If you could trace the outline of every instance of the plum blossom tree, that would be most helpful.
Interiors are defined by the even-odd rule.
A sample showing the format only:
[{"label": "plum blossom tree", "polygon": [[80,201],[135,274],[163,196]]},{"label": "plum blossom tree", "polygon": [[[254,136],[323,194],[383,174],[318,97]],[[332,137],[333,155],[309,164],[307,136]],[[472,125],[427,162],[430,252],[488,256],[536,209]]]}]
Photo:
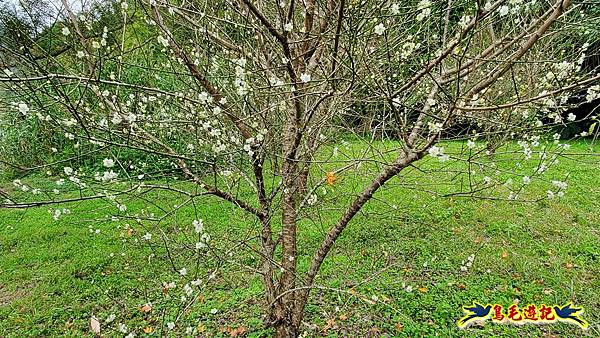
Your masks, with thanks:
[{"label": "plum blossom tree", "polygon": [[[402,181],[402,173],[424,161],[434,167],[430,173],[445,172],[462,181],[460,191],[445,191],[446,195],[524,200],[523,192],[532,179],[541,179],[567,146],[560,143],[560,126],[593,118],[594,111],[579,117],[563,116],[573,93],[585,91],[589,103],[599,98],[597,69],[581,70],[587,47],[585,36],[564,48],[560,44],[575,23],[584,21],[585,6],[566,0],[546,2],[520,0],[498,1],[377,1],[313,0],[131,1],[114,4],[111,16],[120,18],[106,24],[86,12],[75,13],[64,0],[64,15],[48,31],[46,39],[26,48],[2,49],[4,72],[0,80],[11,99],[6,106],[11,115],[42,126],[75,151],[50,162],[23,169],[14,158],[1,160],[25,173],[49,171],[58,177],[54,190],[42,189],[15,179],[15,193],[2,192],[2,208],[50,207],[55,220],[69,212],[61,203],[100,198],[115,206],[115,217],[141,224],[155,222],[204,198],[218,198],[240,209],[255,221],[260,261],[252,270],[263,278],[265,325],[274,328],[276,337],[295,337],[300,333],[303,317],[322,264],[352,220],[383,186]],[[323,193],[351,175],[360,176],[334,222],[320,225],[325,229],[319,245],[310,252],[298,250],[302,220],[311,218],[328,205]],[[127,204],[159,189],[182,195],[186,201],[161,214],[130,214]],[[169,250],[223,254],[210,248],[220,239],[212,237],[201,218],[187,224],[193,234],[188,245],[164,240]],[[127,151],[166,161],[173,166],[166,171],[183,177],[180,185],[157,184],[162,174],[119,157]],[[173,266],[173,273],[183,279],[184,303],[203,282],[192,274],[189,266]],[[508,143],[504,153],[518,159],[518,167],[506,169],[496,164],[497,148]],[[560,197],[567,188],[567,182],[556,180],[549,183],[547,198]],[[365,148],[358,152],[338,148],[341,137],[351,137]],[[83,158],[95,161],[96,173],[69,164]],[[145,242],[165,236],[159,227],[141,233]],[[65,184],[77,188],[77,196],[65,193]],[[379,136],[392,141],[392,148],[376,140]],[[445,140],[460,140],[461,147],[452,147]],[[169,330],[177,329],[177,319],[166,324]],[[176,283],[165,283],[164,290],[177,288]]]}]

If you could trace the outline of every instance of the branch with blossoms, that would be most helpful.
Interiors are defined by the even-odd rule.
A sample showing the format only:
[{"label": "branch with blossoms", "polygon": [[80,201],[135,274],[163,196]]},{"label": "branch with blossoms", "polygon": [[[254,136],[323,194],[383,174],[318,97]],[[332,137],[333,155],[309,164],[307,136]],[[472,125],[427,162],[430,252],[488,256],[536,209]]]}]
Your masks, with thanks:
[{"label": "branch with blossoms", "polygon": [[[279,337],[297,337],[320,272],[340,236],[352,229],[352,222],[382,190],[400,187],[445,196],[503,199],[522,202],[561,197],[567,189],[567,178],[544,179],[568,147],[558,127],[593,121],[597,108],[576,115],[576,108],[600,100],[598,68],[585,69],[587,46],[566,33],[578,22],[579,7],[568,0],[558,0],[553,3],[473,2],[460,0],[381,3],[374,1],[353,2],[325,0],[271,2],[259,0],[175,2],[150,1],[122,2],[118,27],[97,27],[81,19],[62,1],[67,10],[58,39],[68,39],[71,48],[57,55],[52,66],[38,63],[36,57],[15,52],[22,66],[5,70],[0,82],[11,102],[7,107],[17,124],[37,123],[61,138],[52,145],[54,160],[34,165],[20,165],[16,157],[5,161],[27,173],[45,172],[57,185],[51,190],[36,188],[20,179],[14,182],[14,191],[0,191],[6,201],[0,207],[39,207],[100,198],[114,208],[116,219],[136,221],[141,243],[163,247],[177,281],[158,283],[164,294],[174,293],[178,283],[184,285],[177,317],[166,326],[174,328],[195,301],[191,296],[225,264],[233,264],[260,276],[264,290],[264,322]],[[222,239],[207,232],[194,204],[216,197],[223,209],[253,225],[245,229],[232,221]],[[304,221],[311,221],[323,234],[313,252],[301,251]],[[174,236],[164,234],[166,221],[190,208],[196,219],[185,220]],[[176,205],[167,207],[151,201],[160,190],[183,199]],[[233,257],[235,250],[245,250],[258,259],[254,267],[237,263]],[[548,185],[547,196],[526,196],[531,180]],[[129,211],[134,201],[153,204],[160,214]],[[561,39],[573,39],[572,47],[564,52],[555,50]],[[330,224],[319,217],[322,211],[335,212],[335,221]],[[507,169],[500,166],[509,156],[520,166]],[[409,180],[411,171],[421,172],[425,182]],[[460,183],[454,191],[444,189],[445,180]],[[130,4],[137,5],[137,16],[132,16]],[[206,258],[206,266],[201,269],[198,257]],[[309,262],[306,266],[298,265],[299,258]],[[172,179],[174,183],[162,184],[155,182]]]}]

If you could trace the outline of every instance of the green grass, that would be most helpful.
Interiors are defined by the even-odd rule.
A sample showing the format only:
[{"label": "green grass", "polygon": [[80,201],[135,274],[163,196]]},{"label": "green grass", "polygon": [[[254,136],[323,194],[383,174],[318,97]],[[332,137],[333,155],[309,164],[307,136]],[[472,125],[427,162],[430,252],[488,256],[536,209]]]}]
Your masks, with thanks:
[{"label": "green grass", "polygon": [[[443,164],[429,159],[407,170],[378,193],[348,227],[324,263],[316,284],[328,288],[314,289],[303,328],[311,336],[364,336],[368,333],[402,337],[559,337],[600,336],[600,261],[600,164],[596,156],[565,157],[544,176],[549,180],[568,178],[569,186],[565,198],[526,203],[437,196],[426,191],[434,189],[443,194],[455,191],[466,179],[437,171]],[[114,220],[105,217],[116,212],[111,202],[97,200],[66,205],[72,212],[55,222],[46,207],[26,210],[0,210],[0,337],[49,336],[91,336],[88,324],[92,313],[100,319],[106,336],[123,335],[116,331],[117,323],[123,322],[141,337],[143,327],[153,327],[155,336],[168,335],[162,325],[180,315],[180,328],[201,325],[205,336],[227,336],[223,328],[244,326],[251,336],[268,336],[270,331],[261,326],[262,287],[258,277],[242,265],[256,267],[259,258],[251,250],[257,246],[255,221],[216,198],[205,198],[186,205],[160,223],[121,218]],[[591,323],[587,332],[566,324],[512,326],[491,324],[459,331],[455,323],[462,314],[461,307],[475,301],[508,305],[517,300],[522,304],[561,304],[570,301],[587,309],[583,317]],[[340,174],[340,183],[319,192],[319,203],[304,215],[299,228],[299,269],[305,271],[326,230],[339,216],[339,212],[366,182],[366,176],[377,164],[366,165]],[[203,218],[213,240],[213,250],[226,259],[217,260],[207,255],[194,255],[185,246],[193,218]],[[170,192],[149,192],[147,201],[125,199],[130,214],[155,213],[184,201]],[[179,308],[183,280],[175,273],[182,265],[204,280],[199,300],[188,309]],[[498,166],[486,174],[503,181],[514,171],[514,163],[497,154]],[[544,196],[549,184],[538,179],[522,193],[523,198]],[[340,145],[340,153],[359,153],[364,150],[359,144]],[[160,282],[178,281],[178,289],[164,294]],[[470,255],[475,255],[473,266],[466,272],[460,272],[460,265]],[[339,165],[330,164],[313,174],[315,181]],[[583,143],[573,143],[570,153],[589,151]],[[150,246],[139,239],[147,230],[154,234]],[[150,300],[154,309],[146,315],[137,309]],[[45,178],[23,180],[54,188]],[[173,249],[167,255],[162,244],[161,232]],[[115,321],[107,324],[103,321],[111,314],[117,315]],[[498,196],[505,197],[505,187],[497,186]],[[447,144],[449,153],[460,145]],[[124,227],[127,223],[135,230],[130,234]],[[162,182],[182,187],[187,185],[175,182]],[[392,141],[378,147],[393,147]],[[215,279],[206,277],[215,270]],[[243,238],[246,245],[236,246]],[[495,169],[509,171],[494,174]]]}]

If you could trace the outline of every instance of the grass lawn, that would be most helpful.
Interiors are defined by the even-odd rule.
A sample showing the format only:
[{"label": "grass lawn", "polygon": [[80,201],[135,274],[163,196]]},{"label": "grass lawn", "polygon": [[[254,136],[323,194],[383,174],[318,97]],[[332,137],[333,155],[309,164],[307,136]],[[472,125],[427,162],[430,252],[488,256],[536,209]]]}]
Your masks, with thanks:
[{"label": "grass lawn", "polygon": [[[455,190],[465,179],[452,179],[452,173],[437,172],[441,167],[435,159],[426,159],[416,168],[409,168],[384,189],[352,221],[324,263],[308,308],[303,328],[308,336],[481,337],[600,337],[600,156],[564,156],[557,165],[550,168],[546,178],[564,180],[568,176],[568,188],[565,197],[528,203],[437,196],[428,190],[447,193]],[[92,336],[88,323],[92,315],[99,318],[104,336],[125,336],[118,331],[120,322],[139,336],[168,336],[166,323],[178,319],[178,328],[192,327],[196,336],[228,337],[232,328],[242,328],[248,336],[270,336],[261,321],[262,288],[259,277],[249,269],[258,265],[255,221],[219,199],[207,198],[188,202],[160,222],[143,221],[185,200],[168,191],[152,191],[145,199],[125,200],[130,218],[109,216],[115,213],[114,204],[100,199],[63,205],[72,212],[54,221],[48,207],[0,211],[0,337]],[[475,301],[494,304],[563,304],[570,301],[585,308],[584,318],[591,324],[586,332],[570,324],[510,326],[489,323],[460,331],[455,321],[462,316],[461,307]],[[319,202],[304,215],[299,225],[299,270],[305,271],[327,228],[339,217],[339,212],[366,181],[365,176],[376,164],[368,165],[340,174],[340,182],[319,192]],[[192,219],[202,218],[212,238],[211,252],[218,253],[219,259],[189,249]],[[203,279],[194,303],[188,307],[181,306],[182,286],[194,278]],[[522,197],[544,197],[550,184],[534,180]],[[494,180],[509,178],[515,163],[501,160]],[[26,178],[21,180],[52,190],[54,179]],[[574,143],[567,153],[582,153],[590,150],[584,143]],[[361,152],[360,146],[351,143],[340,146],[341,152]],[[159,283],[175,281],[178,287],[167,292]],[[464,272],[460,267],[473,254],[473,265]],[[138,308],[150,301],[153,309],[146,313]],[[160,183],[177,187],[187,185],[167,180]],[[187,277],[177,276],[180,268],[187,267]],[[154,234],[150,240],[141,239],[146,232]],[[173,250],[165,251],[163,243],[168,242]],[[495,191],[504,197],[502,184]],[[12,189],[12,183],[6,182],[3,189]],[[447,144],[450,151],[459,144]]]}]

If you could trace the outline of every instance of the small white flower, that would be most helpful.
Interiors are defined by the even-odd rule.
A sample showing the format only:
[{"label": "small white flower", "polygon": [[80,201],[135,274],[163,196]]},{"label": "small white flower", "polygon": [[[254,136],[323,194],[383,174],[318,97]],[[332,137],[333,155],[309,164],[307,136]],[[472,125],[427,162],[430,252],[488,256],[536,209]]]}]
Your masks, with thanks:
[{"label": "small white flower", "polygon": [[26,115],[29,111],[30,110],[27,104],[22,102],[18,104],[18,109],[21,114]]},{"label": "small white flower", "polygon": [[284,25],[284,29],[287,33],[288,32],[292,31],[293,27],[293,23],[291,22],[289,22]]},{"label": "small white flower", "polygon": [[161,35],[160,34],[157,38],[159,43],[161,43],[164,47],[168,47],[169,46],[169,42],[167,38],[166,38]]},{"label": "small white flower", "polygon": [[204,231],[203,220],[201,219],[197,220],[194,220],[193,223],[194,228],[196,233],[202,233]]},{"label": "small white flower", "polygon": [[473,149],[475,146],[475,142],[471,140],[468,140],[467,142],[467,146],[469,149]]},{"label": "small white flower", "polygon": [[121,7],[123,10],[127,10],[128,8],[128,3],[125,1],[124,0],[121,4]]},{"label": "small white flower", "polygon": [[72,175],[74,170],[70,167],[64,167],[63,170],[66,175]]},{"label": "small white flower", "polygon": [[302,73],[300,77],[300,80],[304,83],[310,82],[311,78],[310,74],[304,73]]},{"label": "small white flower", "polygon": [[68,36],[70,33],[70,31],[68,27],[63,27],[61,31],[64,36]]},{"label": "small white flower", "polygon": [[568,185],[566,182],[559,181],[555,180],[553,180],[552,183],[554,186],[561,190],[563,190],[567,189]]},{"label": "small white flower", "polygon": [[504,5],[500,7],[499,10],[498,9],[500,15],[503,16],[507,15],[509,12],[509,7],[506,5]]},{"label": "small white flower", "polygon": [[395,3],[391,5],[390,12],[394,15],[395,15],[399,14],[400,10],[399,5]]},{"label": "small white flower", "polygon": [[575,121],[576,119],[576,115],[572,114],[574,113],[569,113],[568,118],[567,116],[568,121]]},{"label": "small white flower", "polygon": [[185,276],[187,274],[187,270],[185,267],[181,269],[180,268],[179,273],[181,276]]},{"label": "small white flower", "polygon": [[523,179],[523,184],[527,185],[530,184],[531,180],[529,176],[524,176]]},{"label": "small white flower", "polygon": [[211,314],[216,314],[218,311],[218,309],[214,308],[210,310]]},{"label": "small white flower", "polygon": [[385,27],[383,23],[379,23],[381,24],[376,25],[374,29],[375,34],[379,35],[383,35],[384,32],[386,28]]},{"label": "small white flower", "polygon": [[175,327],[175,323],[171,322],[169,322],[168,321],[167,326],[169,330],[173,330]]},{"label": "small white flower", "polygon": [[114,160],[109,158],[105,158],[103,161],[103,166],[107,168],[110,168],[114,166]]},{"label": "small white flower", "polygon": [[83,58],[85,55],[86,54],[82,51],[78,51],[76,55],[78,59],[79,58]]},{"label": "small white flower", "polygon": [[547,193],[548,200],[549,199],[553,199],[554,197],[554,193],[552,191],[548,190]]},{"label": "small white flower", "polygon": [[92,48],[97,49],[99,49],[101,46],[99,42],[95,41],[93,41],[92,44]]}]

